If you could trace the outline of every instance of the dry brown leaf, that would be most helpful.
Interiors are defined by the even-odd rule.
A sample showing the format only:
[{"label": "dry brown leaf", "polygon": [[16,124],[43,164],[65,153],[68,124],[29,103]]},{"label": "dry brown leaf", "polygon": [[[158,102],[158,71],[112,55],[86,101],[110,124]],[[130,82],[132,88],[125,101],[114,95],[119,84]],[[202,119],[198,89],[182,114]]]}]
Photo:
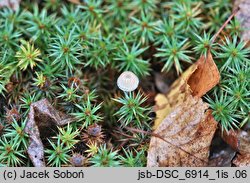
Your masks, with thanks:
[{"label": "dry brown leaf", "polygon": [[222,133],[222,135],[221,135],[223,140],[235,150],[238,150],[239,145],[238,136],[238,132],[234,131],[235,130],[230,130],[230,131]]},{"label": "dry brown leaf", "polygon": [[0,8],[3,7],[8,7],[14,10],[17,10],[19,7],[19,3],[20,5],[21,0],[0,0]]},{"label": "dry brown leaf", "polygon": [[206,93],[219,83],[220,75],[216,65],[213,60],[211,53],[209,53],[206,58],[203,56],[194,64],[185,71],[171,86],[169,91],[166,95],[158,94],[155,99],[156,105],[155,109],[156,115],[155,125],[154,125],[153,129],[156,129],[157,127],[168,114],[179,104],[183,103],[187,97],[191,95],[199,97],[203,96]]},{"label": "dry brown leaf", "polygon": [[176,107],[163,121],[157,128],[154,132],[154,134],[157,134],[163,138],[163,139],[154,136],[151,138],[150,145],[148,153],[147,162],[147,167],[172,166],[206,166],[208,161],[209,151],[210,144],[217,126],[217,123],[212,116],[210,110],[206,112],[208,106],[200,99],[195,97],[189,96],[184,102]]},{"label": "dry brown leaf", "polygon": [[73,121],[72,118],[68,118],[65,114],[63,114],[55,109],[49,102],[46,98],[37,102],[31,104],[30,109],[28,116],[28,120],[25,127],[25,131],[29,136],[29,141],[28,154],[34,166],[39,167],[43,167],[45,166],[44,157],[44,149],[42,141],[42,139],[46,137],[46,138],[51,136],[52,135],[53,135],[54,130],[57,130],[57,126],[62,126]]},{"label": "dry brown leaf", "polygon": [[237,131],[231,130],[227,133],[223,133],[222,136],[223,140],[230,145],[230,146],[238,151],[238,155],[234,158],[233,163],[234,165],[239,167],[250,166],[250,132],[247,133],[246,131],[240,130]]},{"label": "dry brown leaf", "polygon": [[187,82],[187,83],[190,87],[192,91],[192,95],[194,96],[201,97],[205,94],[215,86],[219,83],[220,78],[220,74],[216,65],[214,62],[214,61],[210,52],[209,52],[207,56],[201,56],[199,60],[195,63],[197,65],[197,69],[195,71],[189,78]]},{"label": "dry brown leaf", "polygon": [[249,41],[250,39],[250,1],[248,0],[235,0],[234,7],[234,9],[240,8],[239,11],[236,15],[237,21],[238,19],[241,23],[241,26],[243,30],[242,35],[242,39],[246,41]]},{"label": "dry brown leaf", "polygon": [[234,160],[233,159],[233,164],[238,167],[250,167],[250,153],[246,154],[242,154],[244,155],[238,154]]},{"label": "dry brown leaf", "polygon": [[238,151],[238,152],[242,154],[249,153],[250,153],[250,134],[245,131],[239,130],[238,131],[234,130],[230,130],[229,132],[224,132],[222,135],[223,140],[228,144],[234,149]]}]

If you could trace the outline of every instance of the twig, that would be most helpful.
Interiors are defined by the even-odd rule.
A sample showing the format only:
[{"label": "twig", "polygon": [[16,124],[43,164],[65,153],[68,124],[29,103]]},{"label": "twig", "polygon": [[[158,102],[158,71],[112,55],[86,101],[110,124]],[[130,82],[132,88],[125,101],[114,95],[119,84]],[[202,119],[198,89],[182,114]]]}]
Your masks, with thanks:
[{"label": "twig", "polygon": [[216,39],[220,33],[231,20],[236,14],[240,9],[239,6],[238,8],[233,11],[233,12],[225,22],[220,28],[217,32],[213,37],[211,44],[213,44]]}]

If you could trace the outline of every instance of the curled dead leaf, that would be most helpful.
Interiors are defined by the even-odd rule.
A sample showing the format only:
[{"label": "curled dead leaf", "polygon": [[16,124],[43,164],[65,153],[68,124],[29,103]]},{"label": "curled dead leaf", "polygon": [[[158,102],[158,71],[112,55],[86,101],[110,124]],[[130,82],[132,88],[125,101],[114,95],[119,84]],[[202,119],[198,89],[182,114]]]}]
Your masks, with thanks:
[{"label": "curled dead leaf", "polygon": [[43,167],[45,166],[44,157],[44,147],[42,141],[42,139],[46,137],[46,138],[51,136],[56,129],[57,131],[57,126],[62,126],[69,123],[73,121],[73,119],[68,117],[64,114],[58,111],[51,105],[47,99],[44,99],[37,102],[31,104],[30,109],[28,116],[28,120],[25,127],[25,132],[29,135],[29,139],[28,154],[34,166],[39,167]]},{"label": "curled dead leaf", "polygon": [[211,53],[208,53],[207,57],[201,56],[199,60],[185,71],[171,86],[169,91],[166,95],[159,94],[155,97],[156,107],[155,106],[156,118],[155,123],[153,129],[156,129],[166,116],[178,105],[182,103],[191,95],[199,97],[203,96],[206,93],[219,83],[220,75],[216,65],[213,60]]},{"label": "curled dead leaf", "polygon": [[150,145],[148,153],[147,162],[147,167],[172,166],[206,166],[208,161],[209,152],[209,148],[215,131],[217,127],[217,123],[212,116],[210,110],[206,112],[208,106],[200,99],[195,97],[189,96],[184,102],[176,107],[163,121],[157,128],[154,132],[163,138],[154,137],[156,136],[151,137]]},{"label": "curled dead leaf", "polygon": [[199,60],[195,63],[197,66],[197,68],[188,79],[187,82],[187,83],[192,91],[192,95],[194,96],[201,97],[204,95],[215,86],[219,83],[220,78],[220,74],[216,65],[213,60],[211,53],[209,52],[205,58],[205,56],[201,56]]}]

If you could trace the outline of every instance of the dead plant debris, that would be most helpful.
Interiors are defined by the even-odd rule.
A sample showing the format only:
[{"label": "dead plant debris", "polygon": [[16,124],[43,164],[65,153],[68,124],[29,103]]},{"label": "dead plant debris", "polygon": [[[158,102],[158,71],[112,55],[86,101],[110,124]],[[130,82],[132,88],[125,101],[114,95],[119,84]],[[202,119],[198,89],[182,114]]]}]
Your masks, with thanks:
[{"label": "dead plant debris", "polygon": [[25,131],[29,136],[30,140],[29,142],[28,153],[31,160],[35,167],[43,167],[45,166],[44,157],[44,149],[42,141],[43,138],[46,138],[51,136],[57,128],[57,126],[62,126],[67,124],[74,121],[73,120],[73,119],[58,111],[51,105],[47,99],[44,99],[37,102],[31,104],[30,110],[28,116],[28,120],[26,124]]}]

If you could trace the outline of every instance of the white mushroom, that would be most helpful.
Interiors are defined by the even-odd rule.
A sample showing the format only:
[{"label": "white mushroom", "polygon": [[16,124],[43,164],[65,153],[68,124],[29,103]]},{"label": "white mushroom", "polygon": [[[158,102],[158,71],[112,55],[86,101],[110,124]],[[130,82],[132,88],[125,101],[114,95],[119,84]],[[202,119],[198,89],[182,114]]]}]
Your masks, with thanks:
[{"label": "white mushroom", "polygon": [[124,72],[118,77],[117,84],[119,88],[123,91],[128,92],[134,91],[138,86],[139,85],[139,81],[138,77],[132,72],[130,71],[126,71]]}]

